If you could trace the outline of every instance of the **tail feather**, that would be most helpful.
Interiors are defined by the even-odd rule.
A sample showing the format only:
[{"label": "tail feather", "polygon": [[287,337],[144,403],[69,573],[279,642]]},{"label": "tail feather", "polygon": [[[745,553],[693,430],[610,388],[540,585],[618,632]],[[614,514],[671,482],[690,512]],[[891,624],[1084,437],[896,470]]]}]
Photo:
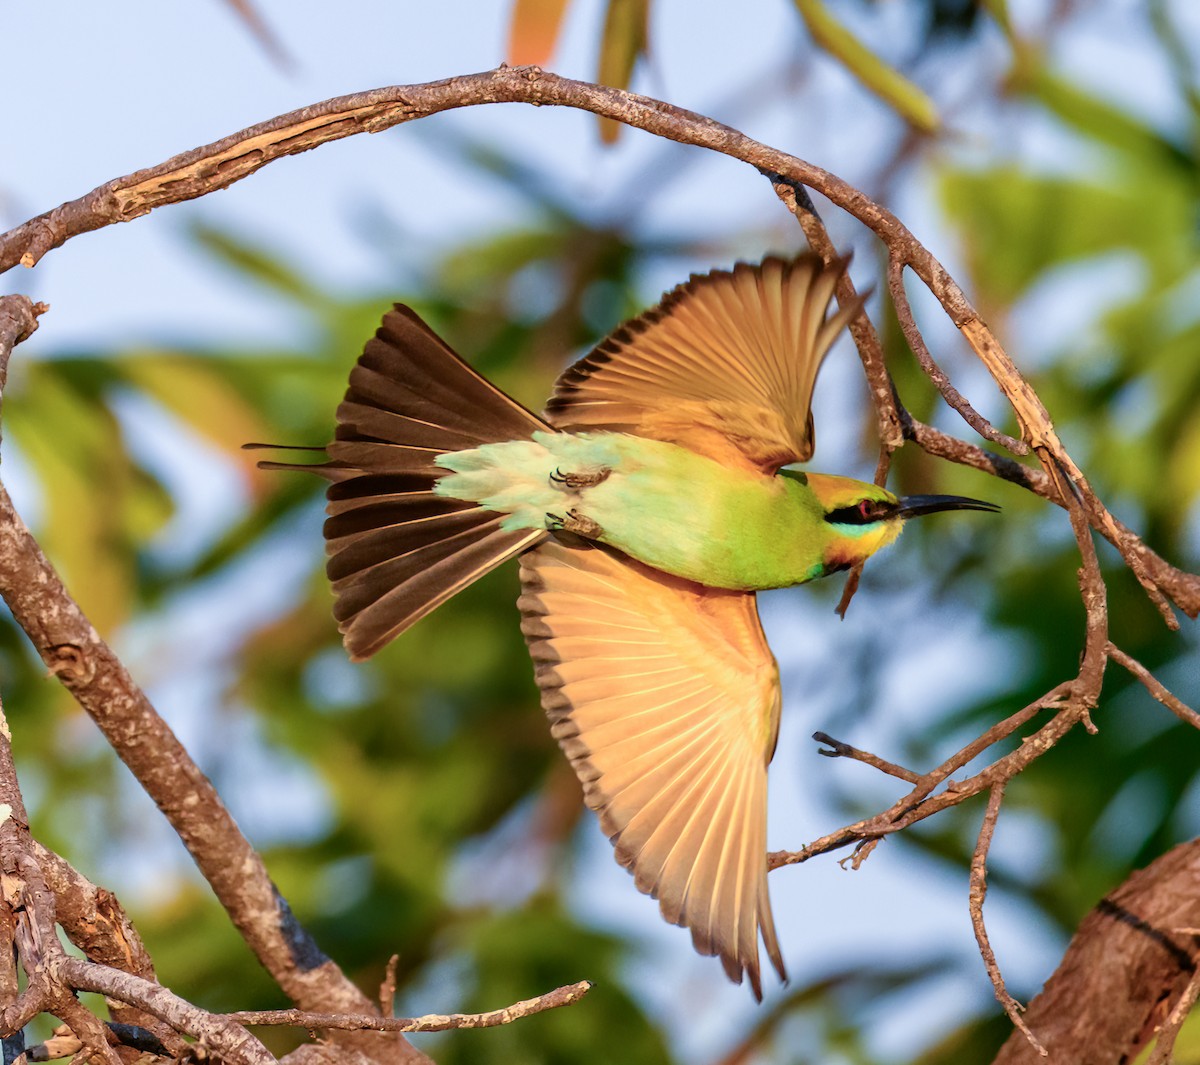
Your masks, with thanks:
[{"label": "tail feather", "polygon": [[363,530],[340,536],[332,536],[327,524],[326,533],[327,549],[330,555],[326,575],[335,583],[347,577],[359,575],[371,582],[376,576],[366,572],[385,565],[409,565],[409,556],[437,551],[453,551],[455,542],[461,537],[472,539],[489,514],[473,506],[447,507],[444,501],[431,496],[433,503],[432,512],[416,509],[400,522],[389,522],[384,518]]},{"label": "tail feather", "polygon": [[353,660],[364,660],[453,595],[506,560],[539,543],[547,534],[537,531],[504,532],[499,529],[500,515],[476,522],[453,537],[434,540],[402,557],[394,558],[333,582],[336,599],[334,613]]},{"label": "tail feather", "polygon": [[[351,375],[344,404],[366,408],[348,416],[339,408],[338,427],[329,455],[335,459],[338,441],[371,438],[402,442],[387,432],[377,433],[385,419],[377,419],[374,411],[390,412],[410,421],[459,431],[481,443],[522,437],[547,425],[468,367],[411,309],[398,304],[385,317],[375,337],[369,341]],[[361,425],[355,414],[367,418]]]},{"label": "tail feather", "polygon": [[374,540],[384,535],[394,535],[397,529],[411,523],[447,517],[456,511],[470,511],[476,509],[470,505],[425,491],[418,491],[373,497],[356,501],[359,505],[333,512],[331,508],[327,508],[331,515],[326,524],[325,534],[333,551],[339,541],[360,536]]},{"label": "tail feather", "polygon": [[356,473],[376,474],[415,473],[425,476],[427,485],[446,471],[436,466],[434,459],[445,450],[409,444],[403,441],[389,442],[359,438],[352,441],[345,440],[335,441],[326,447],[332,464],[342,466]]},{"label": "tail feather", "polygon": [[[374,346],[378,337],[372,340],[352,372],[348,392],[338,411],[339,422],[371,436],[369,429],[357,421],[357,416],[370,420],[386,412],[402,410],[407,419],[475,436],[480,428],[474,419],[477,409],[492,400],[492,395],[469,390],[466,397],[453,385],[433,379],[422,369],[401,387],[388,375],[396,371],[396,361],[388,358]],[[441,358],[449,358],[438,348],[432,348],[429,353]],[[469,405],[460,410],[465,398]],[[363,363],[370,356],[371,364]]]},{"label": "tail feather", "polygon": [[365,659],[475,579],[546,538],[544,530],[501,530],[502,514],[433,493],[434,483],[447,472],[434,463],[438,454],[475,448],[484,444],[524,438],[549,426],[481,377],[455,354],[411,309],[398,304],[386,316],[352,371],[346,396],[338,408],[335,438],[324,450],[329,461],[315,465],[260,463],[265,468],[307,469],[330,480],[325,530],[329,576],[335,596],[334,614],[352,659]]},{"label": "tail feather", "polygon": [[473,446],[478,439],[478,432],[419,420],[410,415],[404,416],[385,410],[369,407],[361,402],[344,401],[338,408],[337,417],[340,423],[355,426],[359,434],[382,440],[404,439],[407,446],[428,448],[436,453],[464,450]]}]

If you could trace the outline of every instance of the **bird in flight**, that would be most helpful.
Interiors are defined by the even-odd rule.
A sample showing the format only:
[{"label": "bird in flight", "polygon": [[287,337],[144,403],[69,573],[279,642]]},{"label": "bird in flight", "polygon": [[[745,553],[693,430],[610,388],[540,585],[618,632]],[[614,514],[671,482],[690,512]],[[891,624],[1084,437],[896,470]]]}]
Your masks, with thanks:
[{"label": "bird in flight", "polygon": [[330,479],[325,534],[336,619],[352,659],[366,659],[465,586],[512,557],[520,559],[522,625],[551,729],[582,783],[584,797],[640,890],[657,898],[666,920],[689,929],[698,952],[719,957],[728,976],[761,996],[759,937],[780,979],[787,979],[767,892],[767,769],[776,745],[781,703],[779,672],[758,618],[756,591],[800,584],[852,566],[894,540],[910,517],[939,511],[998,507],[959,496],[898,496],[872,483],[785,468],[813,454],[812,391],[821,360],[862,301],[827,312],[845,263],[803,254],[694,275],[561,374],[542,417],[530,412],[473,371],[410,307],[395,305],[354,366],[324,463],[305,467]]}]

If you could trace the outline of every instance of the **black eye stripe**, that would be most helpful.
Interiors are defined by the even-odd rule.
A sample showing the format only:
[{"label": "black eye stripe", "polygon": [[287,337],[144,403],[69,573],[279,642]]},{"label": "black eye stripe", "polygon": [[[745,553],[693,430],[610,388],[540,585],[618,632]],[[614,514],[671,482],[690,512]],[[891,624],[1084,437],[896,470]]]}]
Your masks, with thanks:
[{"label": "black eye stripe", "polygon": [[851,506],[839,508],[826,513],[825,518],[827,522],[846,525],[862,525],[871,524],[894,516],[898,510],[896,504],[886,500],[864,499]]}]

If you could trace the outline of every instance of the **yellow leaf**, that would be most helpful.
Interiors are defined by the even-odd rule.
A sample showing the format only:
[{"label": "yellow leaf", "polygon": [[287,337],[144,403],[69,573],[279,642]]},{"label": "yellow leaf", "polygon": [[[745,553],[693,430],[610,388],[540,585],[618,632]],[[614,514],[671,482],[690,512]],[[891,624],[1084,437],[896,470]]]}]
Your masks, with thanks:
[{"label": "yellow leaf", "polygon": [[545,66],[553,54],[564,19],[568,0],[515,0],[511,22],[508,51],[509,63],[518,66],[530,65]]},{"label": "yellow leaf", "polygon": [[114,419],[105,407],[85,399],[65,382],[53,363],[32,365],[22,376],[20,392],[5,407],[5,424],[36,474],[45,504],[37,539],[98,631],[108,637],[130,615],[133,592],[133,549],[126,536],[125,515],[133,471]]}]

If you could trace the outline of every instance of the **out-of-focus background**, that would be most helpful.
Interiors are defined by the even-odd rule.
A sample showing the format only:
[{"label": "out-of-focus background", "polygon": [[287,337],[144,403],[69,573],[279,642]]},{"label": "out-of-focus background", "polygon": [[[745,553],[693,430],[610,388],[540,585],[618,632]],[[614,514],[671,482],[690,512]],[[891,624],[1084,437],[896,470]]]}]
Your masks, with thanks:
[{"label": "out-of-focus background", "polygon": [[[739,164],[626,129],[609,145],[587,114],[508,104],[449,113],[284,160],[221,193],[76,239],[1,283],[53,306],[14,360],[4,406],[4,479],[69,586],[215,782],[305,926],[365,988],[377,986],[389,954],[400,954],[400,1014],[490,1009],[586,977],[597,983],[585,1004],[496,1030],[417,1038],[439,1062],[986,1063],[1007,1033],[976,951],[967,914],[966,869],[982,810],[972,802],[885,842],[856,874],[828,858],[772,874],[771,891],[791,980],[758,1007],[664,922],[613,860],[544,724],[517,624],[512,566],[469,589],[364,666],[346,662],[329,613],[316,479],[254,470],[245,440],[324,443],[350,366],[390,302],[409,301],[483,371],[535,408],[564,364],[689,273],[802,246],[798,228],[759,175]],[[1176,565],[1200,566],[1200,80],[1200,9],[1188,0],[795,0],[573,0],[548,68],[573,77],[620,76],[633,56],[632,88],[709,115],[837,173],[887,205],[952,269],[1046,401],[1069,448],[1116,513]],[[1075,671],[1082,636],[1075,549],[1064,515],[1008,485],[906,451],[898,457],[893,487],[992,498],[1004,514],[931,518],[872,564],[844,622],[832,614],[841,581],[763,596],[765,625],[784,672],[784,729],[772,772],[770,846],[790,849],[892,801],[899,787],[862,765],[819,758],[815,728],[921,769]],[[514,6],[477,0],[416,4],[257,1],[268,44],[233,3],[86,5],[46,0],[3,7],[5,150],[0,159],[0,227],[7,228],[111,179],[287,110],[342,93],[489,69],[507,57]],[[1095,717],[1099,735],[1074,734],[1011,786],[992,853],[987,915],[1000,964],[1019,999],[1036,993],[1082,915],[1133,870],[1200,830],[1200,741],[1114,669]],[[121,898],[143,931],[164,983],[212,1010],[282,1005],[149,802],[9,623],[0,626],[0,676],[35,834]],[[870,478],[877,444],[857,358],[839,344],[817,388],[818,469]],[[1172,636],[1109,551],[1113,637],[1188,702],[1200,700],[1196,626]],[[1013,429],[997,393],[929,301],[912,292],[935,355],[980,411]],[[916,415],[966,435],[918,373],[883,301],[871,301],[902,397]],[[906,81],[883,100],[812,37],[831,16]],[[826,220],[861,284],[880,287],[878,250],[861,227],[827,207]],[[1179,1042],[1180,1060],[1200,1060],[1196,1031]],[[914,130],[932,104],[937,130]]]}]

